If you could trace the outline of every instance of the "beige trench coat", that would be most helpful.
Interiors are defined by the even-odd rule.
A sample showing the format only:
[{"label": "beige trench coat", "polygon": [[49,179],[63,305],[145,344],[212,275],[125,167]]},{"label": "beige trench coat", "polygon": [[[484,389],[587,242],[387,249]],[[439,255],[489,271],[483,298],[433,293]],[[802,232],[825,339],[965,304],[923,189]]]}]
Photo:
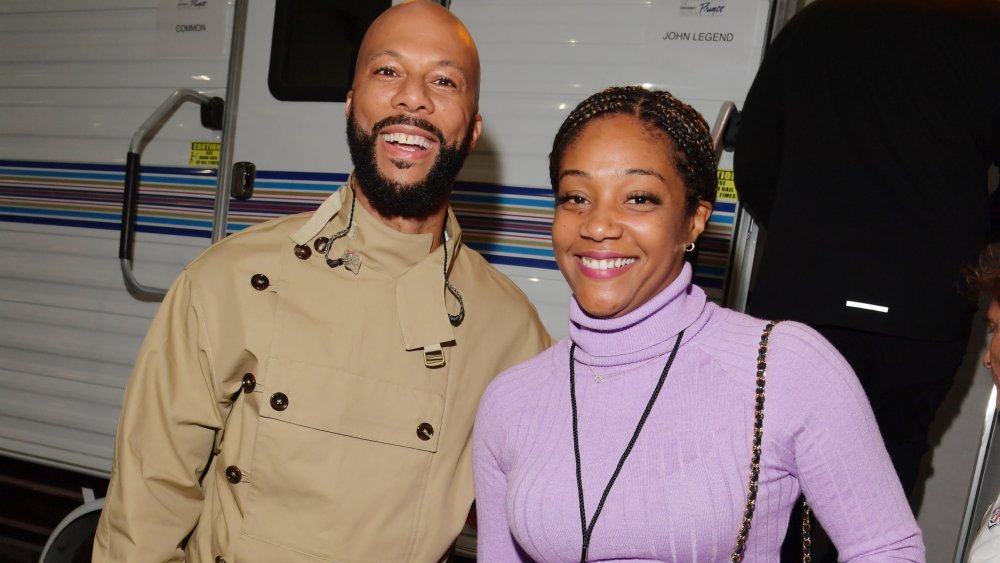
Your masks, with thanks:
[{"label": "beige trench coat", "polygon": [[[443,246],[430,253],[431,235],[403,235],[378,222],[359,205],[354,209],[354,229],[332,245],[331,258],[350,248],[362,258],[359,273],[328,267],[315,241],[345,228],[350,214],[352,192],[342,188],[315,213],[274,220],[229,237],[192,262],[174,284],[150,327],[127,388],[119,426],[112,477],[95,544],[94,561],[150,562],[187,560],[193,562],[438,561],[459,533],[473,498],[470,464],[471,429],[480,394],[495,374],[542,351],[551,343],[533,307],[518,288],[462,243],[454,213],[448,216],[449,278],[465,300],[466,319],[457,328],[448,323],[447,312],[457,313],[459,305],[443,287]],[[444,366],[429,367],[443,355]]]}]

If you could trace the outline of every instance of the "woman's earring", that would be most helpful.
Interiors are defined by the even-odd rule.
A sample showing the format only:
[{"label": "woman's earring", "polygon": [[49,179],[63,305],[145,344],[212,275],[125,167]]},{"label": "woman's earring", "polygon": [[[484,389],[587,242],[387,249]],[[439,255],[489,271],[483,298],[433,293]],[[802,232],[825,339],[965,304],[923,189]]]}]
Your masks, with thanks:
[{"label": "woman's earring", "polygon": [[691,242],[684,248],[685,252],[692,252],[695,248],[695,242]]}]

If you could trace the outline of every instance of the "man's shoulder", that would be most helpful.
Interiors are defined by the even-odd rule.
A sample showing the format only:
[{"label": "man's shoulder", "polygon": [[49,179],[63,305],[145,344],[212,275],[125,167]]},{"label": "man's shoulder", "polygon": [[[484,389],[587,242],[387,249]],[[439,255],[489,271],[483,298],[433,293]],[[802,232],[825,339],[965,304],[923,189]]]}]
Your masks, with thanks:
[{"label": "man's shoulder", "polygon": [[277,260],[281,246],[292,242],[291,235],[309,219],[311,213],[303,213],[269,220],[246,228],[225,238],[211,246],[189,264],[186,269],[192,275],[210,274],[221,269],[227,270],[241,263]]},{"label": "man's shoulder", "polygon": [[[508,301],[512,304],[519,303],[529,304],[529,300],[520,287],[486,260],[479,252],[463,244],[457,263],[458,269],[456,273],[467,284],[470,295],[477,295],[490,300],[500,299]],[[464,292],[466,288],[459,288]]]}]

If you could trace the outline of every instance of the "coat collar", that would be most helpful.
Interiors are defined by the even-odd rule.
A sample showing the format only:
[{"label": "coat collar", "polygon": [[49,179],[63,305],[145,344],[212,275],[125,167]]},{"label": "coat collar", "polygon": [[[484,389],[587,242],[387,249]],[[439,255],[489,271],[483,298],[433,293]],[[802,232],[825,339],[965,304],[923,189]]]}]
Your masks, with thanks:
[{"label": "coat collar", "polygon": [[[354,205],[354,223],[345,237],[349,247],[362,255],[362,268],[369,268],[381,275],[395,279],[395,303],[406,350],[433,349],[455,341],[455,332],[448,318],[449,306],[457,313],[458,305],[444,287],[444,256],[446,247],[450,274],[461,248],[461,231],[456,217],[450,205],[447,210],[444,244],[431,252],[432,235],[428,234],[410,235],[401,233],[382,223],[360,205]],[[292,234],[291,238],[296,244],[305,245],[321,234],[338,232],[347,226],[354,197],[352,189],[340,189],[325,200],[303,226]],[[352,186],[352,177],[342,188]]]}]

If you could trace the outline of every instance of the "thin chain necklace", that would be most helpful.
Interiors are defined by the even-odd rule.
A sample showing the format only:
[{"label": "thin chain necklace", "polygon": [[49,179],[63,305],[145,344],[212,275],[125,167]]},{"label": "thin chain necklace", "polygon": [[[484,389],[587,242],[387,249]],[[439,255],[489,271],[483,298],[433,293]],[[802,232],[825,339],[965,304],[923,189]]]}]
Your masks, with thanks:
[{"label": "thin chain necklace", "polygon": [[620,371],[609,373],[606,372],[603,374],[597,372],[592,365],[585,364],[593,376],[594,383],[600,383],[627,373],[631,373],[657,360],[660,356],[656,356],[647,360],[643,361],[628,368]]},{"label": "thin chain necklace", "polygon": [[569,359],[569,370],[572,414],[572,424],[577,483],[583,541],[580,562],[586,563],[591,536],[597,521],[610,491],[634,445],[662,388],[668,373],[677,353],[684,334],[683,329],[678,335],[656,386],[638,423],[630,441],[619,460],[617,466],[605,488],[599,503],[588,526],[586,516],[582,478],[582,468],[579,443],[577,403],[575,389],[575,357],[576,342],[571,344]]}]

